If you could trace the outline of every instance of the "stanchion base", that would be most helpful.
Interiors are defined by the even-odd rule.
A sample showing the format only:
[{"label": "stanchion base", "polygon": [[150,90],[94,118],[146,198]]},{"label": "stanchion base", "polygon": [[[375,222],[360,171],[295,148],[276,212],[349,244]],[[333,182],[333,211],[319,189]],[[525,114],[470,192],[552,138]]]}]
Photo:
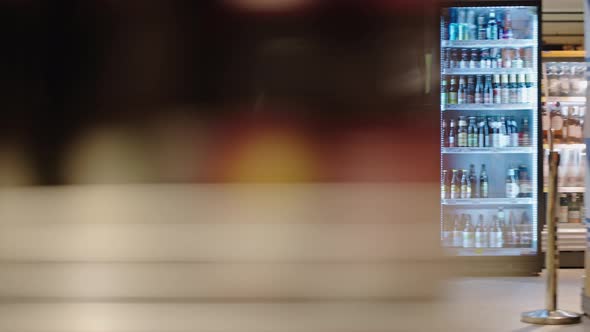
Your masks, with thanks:
[{"label": "stanchion base", "polygon": [[529,312],[526,312],[521,315],[521,321],[526,323],[544,325],[561,325],[576,324],[581,322],[581,314],[576,313],[562,310],[551,311],[543,309]]}]

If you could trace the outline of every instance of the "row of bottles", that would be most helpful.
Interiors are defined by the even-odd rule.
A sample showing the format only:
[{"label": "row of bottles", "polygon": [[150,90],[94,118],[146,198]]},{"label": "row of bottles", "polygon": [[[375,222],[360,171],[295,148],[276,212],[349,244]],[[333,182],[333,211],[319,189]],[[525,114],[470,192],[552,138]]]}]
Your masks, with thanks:
[{"label": "row of bottles", "polygon": [[441,105],[468,104],[499,104],[528,103],[536,100],[536,90],[533,84],[533,79],[532,74],[527,74],[523,73],[517,74],[514,73],[510,74],[478,75],[460,75],[456,76],[444,77],[441,81]]},{"label": "row of bottles", "polygon": [[[471,164],[469,170],[465,169],[450,169],[450,179],[448,170],[442,170],[441,195],[441,199],[459,199],[482,198],[490,198],[490,182],[485,164],[481,165],[479,176],[476,173],[475,166]],[[523,164],[516,168],[509,167],[505,181],[505,191],[502,196],[498,193],[494,193],[495,197],[518,198],[531,198],[533,190],[531,179],[528,172],[528,167]]]},{"label": "row of bottles", "polygon": [[526,39],[532,38],[532,16],[526,15],[527,23],[518,25],[519,29],[514,29],[512,21],[513,14],[516,10],[491,9],[487,8],[449,8],[447,15],[443,16],[441,23],[441,38],[444,40],[473,40]]},{"label": "row of bottles", "polygon": [[570,194],[562,193],[559,198],[559,206],[558,221],[561,223],[580,223],[584,220],[585,216],[584,196],[580,193],[581,194],[574,193]]},{"label": "row of bottles", "polygon": [[574,96],[586,96],[587,81],[585,77],[586,67],[586,63],[576,62],[571,63],[563,62],[549,62],[545,64],[546,71],[547,89],[548,95],[553,97]]},{"label": "row of bottles", "polygon": [[520,221],[517,221],[514,211],[510,211],[507,221],[503,207],[499,207],[496,214],[486,220],[483,214],[479,214],[476,223],[472,221],[472,216],[468,214],[455,215],[447,214],[443,217],[442,244],[446,247],[473,248],[529,248],[532,246],[533,234],[533,230],[531,222],[526,211],[521,214]]},{"label": "row of bottles", "polygon": [[542,108],[542,117],[543,139],[546,144],[547,142],[548,132],[550,128],[554,128],[554,143],[583,143],[583,130],[586,107],[584,106],[562,106],[559,101],[555,103],[545,103]]},{"label": "row of bottles", "polygon": [[441,124],[442,128],[443,144],[444,147],[520,147],[524,147],[531,146],[531,142],[529,130],[528,119],[523,117],[520,128],[515,118],[510,116],[504,117],[468,116],[459,116],[458,120],[451,119],[447,128],[447,121],[443,119]]},{"label": "row of bottles", "polygon": [[520,48],[449,48],[442,49],[441,67],[445,69],[481,69],[504,68],[533,68],[533,47]]}]

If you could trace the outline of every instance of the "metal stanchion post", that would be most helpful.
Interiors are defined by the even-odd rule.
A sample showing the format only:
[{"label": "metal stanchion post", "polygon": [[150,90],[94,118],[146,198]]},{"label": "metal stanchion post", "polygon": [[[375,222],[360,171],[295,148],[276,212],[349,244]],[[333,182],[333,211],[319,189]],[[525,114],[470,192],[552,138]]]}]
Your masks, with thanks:
[{"label": "metal stanchion post", "polygon": [[549,173],[547,201],[547,226],[548,234],[547,239],[546,262],[547,279],[546,298],[546,309],[523,313],[521,316],[521,321],[526,323],[546,325],[558,325],[575,324],[581,322],[581,315],[577,313],[557,309],[557,281],[558,283],[557,269],[559,265],[559,253],[556,240],[557,233],[555,217],[557,186],[557,179],[559,160],[559,153],[553,150],[553,141],[554,131],[552,128],[549,133],[549,147],[550,151],[549,158]]}]

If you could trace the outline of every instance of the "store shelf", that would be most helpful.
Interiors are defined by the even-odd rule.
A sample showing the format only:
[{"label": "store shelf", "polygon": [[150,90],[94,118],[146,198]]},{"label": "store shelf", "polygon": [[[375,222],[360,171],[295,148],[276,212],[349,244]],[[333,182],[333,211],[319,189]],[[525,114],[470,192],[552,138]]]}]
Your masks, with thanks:
[{"label": "store shelf", "polygon": [[529,248],[445,248],[450,253],[460,256],[511,256],[532,255],[536,255],[536,250]]},{"label": "store shelf", "polygon": [[[585,251],[587,246],[586,237],[586,226],[582,223],[557,223],[557,246],[560,251]],[[545,226],[542,232],[542,251],[546,251],[547,235],[547,227]]]},{"label": "store shelf", "polygon": [[582,104],[586,102],[586,97],[582,96],[551,96],[549,97],[542,97],[541,100],[543,102],[548,102],[553,103],[551,102],[570,103],[578,103]]},{"label": "store shelf", "polygon": [[443,111],[466,111],[470,110],[475,111],[490,111],[497,110],[501,111],[512,110],[529,110],[533,109],[533,105],[530,103],[511,103],[507,104],[451,104],[445,105],[441,107]]},{"label": "store shelf", "polygon": [[[555,150],[570,149],[582,149],[586,148],[586,144],[582,143],[558,143],[553,145]],[[549,145],[545,143],[543,145],[543,149],[549,149]]]},{"label": "store shelf", "polygon": [[441,199],[441,204],[446,205],[459,205],[463,206],[478,205],[531,205],[537,202],[531,198],[469,198],[467,199]]},{"label": "store shelf", "polygon": [[[585,187],[558,187],[558,192],[561,193],[585,193]],[[547,192],[548,190],[549,189],[545,187],[543,192]]]},{"label": "store shelf", "polygon": [[441,149],[442,154],[481,154],[512,153],[523,154],[534,153],[537,151],[531,147],[502,147],[504,148],[496,147],[481,148],[479,147],[446,147]]},{"label": "store shelf", "polygon": [[477,48],[502,47],[532,47],[537,45],[535,41],[531,39],[501,39],[497,40],[441,40],[441,47],[454,47]]},{"label": "store shelf", "polygon": [[519,74],[523,73],[528,74],[526,73],[532,74],[534,69],[528,68],[453,68],[451,69],[444,69],[442,73],[444,75],[481,75],[504,74]]}]

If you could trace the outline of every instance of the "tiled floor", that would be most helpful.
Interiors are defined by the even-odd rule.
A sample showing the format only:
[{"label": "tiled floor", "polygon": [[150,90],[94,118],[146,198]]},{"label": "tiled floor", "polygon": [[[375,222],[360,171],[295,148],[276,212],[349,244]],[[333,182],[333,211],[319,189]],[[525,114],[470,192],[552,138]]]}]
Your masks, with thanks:
[{"label": "tiled floor", "polygon": [[[111,332],[126,331],[306,331],[398,331],[402,332],[431,331],[484,331],[495,332],[590,331],[590,322],[586,319],[582,325],[561,327],[545,327],[528,325],[518,322],[521,311],[543,308],[545,282],[543,278],[530,277],[529,278],[482,278],[458,279],[447,283],[444,299],[431,302],[392,302],[388,301],[364,302],[294,302],[248,303],[237,301],[170,303],[68,303],[35,302],[5,303],[0,305],[0,331],[107,331]],[[581,276],[584,270],[562,270],[560,284],[560,308],[580,311]]]}]

